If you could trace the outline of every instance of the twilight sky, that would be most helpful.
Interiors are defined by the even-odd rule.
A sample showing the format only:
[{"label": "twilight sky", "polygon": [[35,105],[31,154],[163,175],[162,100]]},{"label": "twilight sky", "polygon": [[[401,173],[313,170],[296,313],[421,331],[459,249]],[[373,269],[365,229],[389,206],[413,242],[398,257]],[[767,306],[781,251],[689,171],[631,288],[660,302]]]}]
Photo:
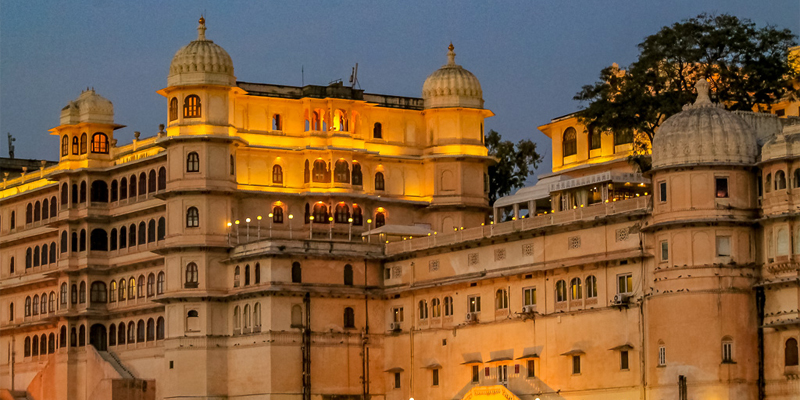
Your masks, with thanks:
[{"label": "twilight sky", "polygon": [[358,61],[360,85],[366,92],[419,97],[425,77],[446,62],[446,46],[453,41],[458,62],[481,80],[486,106],[497,114],[485,124],[513,141],[532,137],[546,158],[537,173],[550,172],[549,140],[536,128],[553,118],[578,110],[581,104],[571,99],[581,86],[595,81],[601,68],[616,62],[624,66],[636,59],[638,42],[664,26],[704,12],[730,14],[800,33],[800,4],[797,0],[561,1],[530,0],[493,2],[441,1],[222,1],[48,1],[2,1],[0,10],[0,156],[8,157],[7,131],[15,136],[16,157],[57,160],[58,142],[47,130],[58,125],[60,109],[89,85],[115,104],[115,122],[128,126],[114,133],[120,144],[130,143],[134,131],[141,131],[143,137],[154,135],[167,116],[167,100],[154,92],[165,86],[170,61],[177,50],[196,38],[197,19],[204,11],[207,22],[207,37],[225,48],[232,57],[237,80],[290,85],[301,85],[301,66],[305,71],[305,83],[323,85],[338,78],[347,83],[351,67]]}]

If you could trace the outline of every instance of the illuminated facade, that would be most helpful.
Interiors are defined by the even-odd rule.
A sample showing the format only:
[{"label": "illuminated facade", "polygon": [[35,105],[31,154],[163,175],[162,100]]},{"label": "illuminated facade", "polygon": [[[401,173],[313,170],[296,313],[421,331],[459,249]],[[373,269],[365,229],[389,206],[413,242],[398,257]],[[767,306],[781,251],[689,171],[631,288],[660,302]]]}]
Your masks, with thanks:
[{"label": "illuminated facade", "polygon": [[485,173],[492,160],[483,144],[484,103],[478,78],[456,64],[452,44],[445,64],[426,79],[420,99],[370,94],[341,85],[293,87],[235,81],[230,55],[206,38],[202,18],[197,39],[175,53],[165,89],[167,122],[156,135],[117,146],[112,103],[89,89],[61,111],[61,124],[52,131],[61,153],[59,164],[3,182],[0,205],[0,388],[22,390],[35,399],[215,399],[230,398],[304,400],[405,399],[740,399],[796,397],[798,323],[797,258],[800,251],[793,193],[800,188],[799,122],[767,114],[726,112],[711,103],[701,82],[696,103],[664,123],[653,146],[653,170],[643,175],[624,161],[631,151],[630,138],[589,133],[572,114],[539,127],[553,142],[553,173],[494,204],[494,223],[490,222]]}]

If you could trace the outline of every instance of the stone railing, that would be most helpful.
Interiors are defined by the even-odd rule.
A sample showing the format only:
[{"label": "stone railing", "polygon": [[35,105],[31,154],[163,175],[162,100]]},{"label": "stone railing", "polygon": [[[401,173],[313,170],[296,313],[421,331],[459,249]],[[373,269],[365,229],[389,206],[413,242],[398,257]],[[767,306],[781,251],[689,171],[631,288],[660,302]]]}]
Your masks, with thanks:
[{"label": "stone railing", "polygon": [[574,222],[594,220],[614,215],[637,211],[646,211],[650,205],[651,196],[644,196],[631,199],[600,204],[564,211],[490,225],[461,229],[457,231],[389,243],[385,247],[385,254],[390,255],[448,245],[462,242],[478,240],[518,232],[531,230]]}]

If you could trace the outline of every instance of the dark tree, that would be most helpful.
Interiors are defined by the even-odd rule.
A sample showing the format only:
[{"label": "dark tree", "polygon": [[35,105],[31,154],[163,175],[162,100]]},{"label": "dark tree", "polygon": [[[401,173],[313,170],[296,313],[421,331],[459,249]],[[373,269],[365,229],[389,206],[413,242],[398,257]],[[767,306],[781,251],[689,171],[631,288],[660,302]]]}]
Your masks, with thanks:
[{"label": "dark tree", "polygon": [[503,141],[501,135],[494,130],[490,130],[486,135],[485,143],[488,149],[488,154],[498,159],[497,164],[488,167],[489,187],[489,201],[491,206],[499,198],[510,194],[512,190],[522,187],[529,176],[533,174],[542,158],[536,151],[536,144],[528,139],[520,140],[516,145],[510,141]]},{"label": "dark tree", "polygon": [[758,28],[752,21],[725,14],[717,16],[703,14],[663,28],[638,45],[640,52],[638,59],[625,70],[613,65],[602,70],[598,82],[583,87],[574,98],[588,104],[580,115],[581,122],[593,128],[608,132],[635,132],[635,153],[645,154],[660,124],[668,117],[681,111],[683,106],[695,100],[694,86],[697,80],[703,78],[709,80],[713,98],[731,110],[765,110],[792,89],[792,81],[796,76],[789,53],[789,48],[795,45],[795,36],[788,30],[769,26]]}]

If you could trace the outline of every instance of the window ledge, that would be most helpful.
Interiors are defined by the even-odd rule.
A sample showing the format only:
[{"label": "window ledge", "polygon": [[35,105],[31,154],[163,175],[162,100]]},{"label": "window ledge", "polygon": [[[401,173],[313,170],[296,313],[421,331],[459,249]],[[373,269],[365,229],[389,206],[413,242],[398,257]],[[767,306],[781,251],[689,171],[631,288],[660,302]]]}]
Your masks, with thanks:
[{"label": "window ledge", "polygon": [[727,364],[736,364],[738,363],[732,360],[725,360],[720,363],[724,365]]}]

